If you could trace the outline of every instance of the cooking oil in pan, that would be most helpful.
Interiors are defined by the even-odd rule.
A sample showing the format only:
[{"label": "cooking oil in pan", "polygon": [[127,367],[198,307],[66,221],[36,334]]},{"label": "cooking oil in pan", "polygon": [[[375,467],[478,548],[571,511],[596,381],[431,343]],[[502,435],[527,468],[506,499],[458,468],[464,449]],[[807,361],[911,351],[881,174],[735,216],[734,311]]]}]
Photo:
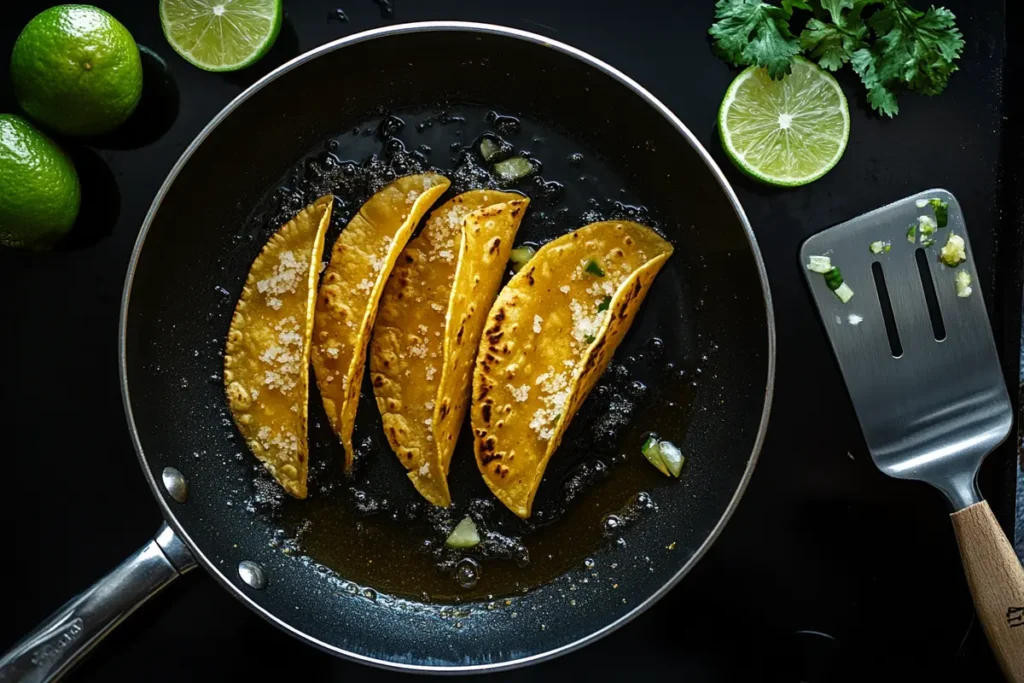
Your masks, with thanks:
[{"label": "cooking oil in pan", "polygon": [[[314,384],[310,398],[310,495],[302,501],[285,496],[259,466],[247,504],[252,513],[281,529],[274,543],[290,554],[304,554],[346,580],[390,594],[432,602],[456,602],[519,594],[585,564],[601,546],[621,540],[626,527],[657,511],[647,491],[674,483],[648,464],[639,451],[645,434],[651,431],[681,443],[690,416],[696,366],[685,298],[669,287],[670,296],[649,297],[608,369],[572,423],[548,467],[529,520],[520,520],[493,498],[478,473],[468,432],[464,434],[454,455],[449,478],[454,504],[448,509],[434,508],[417,495],[384,437],[367,372],[357,418],[355,475],[344,477],[342,450],[329,426]],[[430,170],[441,172],[452,180],[451,194],[482,187],[519,191],[532,199],[516,241],[537,246],[592,221],[627,217],[659,229],[656,216],[646,209],[606,161],[552,126],[479,107],[459,105],[436,111],[398,112],[362,124],[331,139],[296,163],[257,205],[243,229],[246,242],[257,249],[272,231],[317,197],[333,192],[335,204],[325,255],[351,216],[373,192],[400,175]],[[530,160],[536,172],[510,183],[499,180],[479,153],[479,142],[486,136],[507,155],[516,154]],[[444,546],[448,532],[467,515],[475,521],[482,539],[477,548],[457,550]],[[243,273],[249,254],[238,253],[236,266]],[[672,278],[671,261],[662,278]]]}]

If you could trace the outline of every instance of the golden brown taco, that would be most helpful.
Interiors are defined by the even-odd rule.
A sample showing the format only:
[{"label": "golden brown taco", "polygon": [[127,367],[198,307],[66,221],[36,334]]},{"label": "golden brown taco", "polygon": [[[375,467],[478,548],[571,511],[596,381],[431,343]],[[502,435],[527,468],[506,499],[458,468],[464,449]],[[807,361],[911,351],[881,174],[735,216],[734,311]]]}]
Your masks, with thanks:
[{"label": "golden brown taco", "polygon": [[478,353],[473,383],[472,424],[477,464],[488,486],[508,508],[523,519],[530,515],[532,502],[546,467],[568,425],[608,363],[639,308],[656,274],[673,251],[672,246],[648,227],[625,221],[593,223],[544,245],[499,294],[490,311]]},{"label": "golden brown taco", "polygon": [[346,226],[333,247],[330,262],[325,271],[316,302],[312,359],[317,383],[329,421],[345,450],[345,468],[350,471],[353,460],[352,435],[366,359],[366,350],[382,291],[396,261],[420,219],[451,184],[443,175],[427,173],[399,178],[372,196]]},{"label": "golden brown taco", "polygon": [[520,195],[489,190],[475,190],[457,196],[433,212],[419,235],[405,248],[384,291],[371,346],[370,363],[371,377],[386,436],[417,490],[433,505],[446,506],[452,502],[446,481],[450,461],[469,402],[473,362],[488,310],[499,288],[508,256],[528,201]]},{"label": "golden brown taco", "polygon": [[232,416],[248,446],[288,493],[298,498],[306,498],[308,465],[307,418],[310,347],[316,286],[324,245],[325,232],[330,220],[333,196],[327,195],[304,209],[270,238],[252,265],[230,324],[224,360],[224,384]]}]

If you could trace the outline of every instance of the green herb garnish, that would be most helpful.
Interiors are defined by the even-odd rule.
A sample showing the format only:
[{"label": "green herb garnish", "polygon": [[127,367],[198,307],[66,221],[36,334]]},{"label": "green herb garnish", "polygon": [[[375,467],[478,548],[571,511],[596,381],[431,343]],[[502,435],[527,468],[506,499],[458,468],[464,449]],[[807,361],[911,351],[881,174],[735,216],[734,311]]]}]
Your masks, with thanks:
[{"label": "green herb garnish", "polygon": [[907,235],[907,241],[913,245],[916,241],[916,235],[917,225],[911,225],[907,230],[906,237]]},{"label": "green herb garnish", "polygon": [[837,267],[833,267],[830,271],[824,274],[824,277],[826,284],[830,290],[835,291],[843,284],[843,280],[840,269]]},{"label": "green herb garnish", "polygon": [[[891,117],[898,113],[897,95],[903,90],[917,91],[927,95],[938,95],[945,87],[964,48],[963,37],[955,22],[955,16],[948,9],[933,6],[922,12],[914,9],[906,0],[783,0],[778,4],[765,0],[716,0],[716,21],[709,30],[717,55],[736,66],[755,65],[764,67],[772,78],[779,79],[789,73],[793,57],[802,53],[825,69],[836,71],[849,62],[867,90],[867,99],[875,111]],[[797,9],[807,12],[793,15]]]},{"label": "green herb garnish", "polygon": [[915,201],[917,208],[923,208],[930,205],[933,209],[935,215],[935,219],[938,228],[942,228],[946,226],[948,222],[948,203],[938,198],[929,198]]},{"label": "green herb garnish", "polygon": [[514,272],[518,272],[533,256],[537,252],[534,248],[528,245],[522,245],[511,250],[510,255],[510,260],[512,264],[512,268]]},{"label": "green herb garnish", "polygon": [[595,259],[589,259],[585,265],[584,270],[590,274],[599,277],[603,277],[607,274]]},{"label": "green herb garnish", "polygon": [[600,312],[608,309],[612,300],[611,296],[605,296],[604,298],[598,306],[597,310]]},{"label": "green herb garnish", "polygon": [[826,284],[845,305],[852,297],[854,293],[852,289],[844,282],[841,272],[838,267],[834,267],[823,275]]},{"label": "green herb garnish", "polygon": [[945,227],[948,223],[948,203],[935,198],[929,201],[934,211],[938,227],[941,228]]},{"label": "green herb garnish", "polygon": [[594,335],[588,335],[584,338],[584,342],[589,345],[590,344],[594,342],[596,338]]}]

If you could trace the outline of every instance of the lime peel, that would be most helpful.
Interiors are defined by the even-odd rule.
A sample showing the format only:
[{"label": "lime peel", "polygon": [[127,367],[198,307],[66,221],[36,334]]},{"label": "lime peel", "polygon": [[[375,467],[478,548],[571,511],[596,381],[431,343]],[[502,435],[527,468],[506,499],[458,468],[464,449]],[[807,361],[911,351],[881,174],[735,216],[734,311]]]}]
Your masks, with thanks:
[{"label": "lime peel", "polygon": [[792,72],[781,80],[773,81],[761,67],[750,67],[741,72],[731,84],[719,108],[718,126],[723,148],[737,167],[757,180],[776,186],[800,186],[818,179],[834,167],[845,152],[849,136],[850,122],[848,103],[839,85],[832,76],[806,59],[794,58]]}]

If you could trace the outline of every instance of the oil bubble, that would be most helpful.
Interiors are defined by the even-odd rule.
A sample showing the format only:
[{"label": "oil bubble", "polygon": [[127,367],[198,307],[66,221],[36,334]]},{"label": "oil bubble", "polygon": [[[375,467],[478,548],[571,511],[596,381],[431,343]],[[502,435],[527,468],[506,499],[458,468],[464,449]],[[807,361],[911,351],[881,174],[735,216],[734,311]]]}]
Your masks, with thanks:
[{"label": "oil bubble", "polygon": [[464,558],[455,565],[454,577],[457,584],[464,589],[473,589],[477,584],[481,574],[481,569],[477,562],[470,558]]}]

